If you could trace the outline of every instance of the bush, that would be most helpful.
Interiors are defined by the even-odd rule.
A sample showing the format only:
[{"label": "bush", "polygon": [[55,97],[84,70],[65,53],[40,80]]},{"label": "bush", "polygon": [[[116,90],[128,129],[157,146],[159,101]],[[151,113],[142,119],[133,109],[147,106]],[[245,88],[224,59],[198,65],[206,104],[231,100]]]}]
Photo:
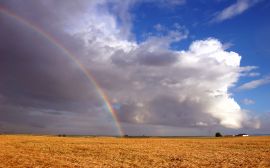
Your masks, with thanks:
[{"label": "bush", "polygon": [[215,135],[215,137],[222,137],[222,134],[219,132],[218,131]]}]

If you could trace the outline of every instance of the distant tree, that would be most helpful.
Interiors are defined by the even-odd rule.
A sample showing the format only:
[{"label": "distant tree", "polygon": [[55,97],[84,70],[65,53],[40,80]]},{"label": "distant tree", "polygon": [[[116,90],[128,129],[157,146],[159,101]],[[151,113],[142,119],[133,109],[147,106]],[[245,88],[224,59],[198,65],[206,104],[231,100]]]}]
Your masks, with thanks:
[{"label": "distant tree", "polygon": [[220,132],[216,132],[215,137],[222,137],[222,134]]},{"label": "distant tree", "polygon": [[124,134],[124,137],[128,137],[127,133],[125,136]]}]

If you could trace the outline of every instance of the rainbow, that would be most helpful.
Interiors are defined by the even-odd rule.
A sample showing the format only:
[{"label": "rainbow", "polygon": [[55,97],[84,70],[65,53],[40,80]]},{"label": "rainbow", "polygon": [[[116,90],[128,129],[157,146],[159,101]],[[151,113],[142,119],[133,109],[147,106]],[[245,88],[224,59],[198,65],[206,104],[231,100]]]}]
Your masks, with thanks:
[{"label": "rainbow", "polygon": [[121,126],[118,118],[116,112],[112,106],[109,99],[107,95],[103,90],[95,78],[90,71],[86,69],[84,65],[77,59],[73,53],[66,48],[56,39],[48,33],[43,30],[29,21],[15,14],[15,13],[8,10],[0,6],[0,13],[8,17],[13,19],[26,26],[32,30],[39,34],[44,38],[55,46],[60,50],[74,62],[83,73],[89,81],[90,83],[94,85],[95,88],[97,93],[104,102],[107,109],[110,113],[114,121],[116,127],[120,136],[123,136],[124,134],[123,130]]}]

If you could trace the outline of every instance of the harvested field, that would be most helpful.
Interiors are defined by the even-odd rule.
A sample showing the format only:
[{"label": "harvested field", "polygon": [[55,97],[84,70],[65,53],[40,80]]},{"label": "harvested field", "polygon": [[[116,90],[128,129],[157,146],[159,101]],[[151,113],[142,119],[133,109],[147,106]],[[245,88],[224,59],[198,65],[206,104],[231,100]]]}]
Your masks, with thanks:
[{"label": "harvested field", "polygon": [[219,138],[125,138],[103,137],[65,137],[43,136],[11,135],[0,135],[0,168],[33,167],[270,167],[270,137],[241,137]]}]

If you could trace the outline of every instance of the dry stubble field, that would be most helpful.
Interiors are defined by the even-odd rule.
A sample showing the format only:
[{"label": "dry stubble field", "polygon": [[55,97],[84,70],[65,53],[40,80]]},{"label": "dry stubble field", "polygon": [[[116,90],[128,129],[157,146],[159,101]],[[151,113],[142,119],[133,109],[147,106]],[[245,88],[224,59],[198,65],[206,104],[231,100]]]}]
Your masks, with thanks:
[{"label": "dry stubble field", "polygon": [[64,137],[42,136],[10,135],[0,135],[0,168],[33,167],[253,167],[270,167],[270,137],[255,137],[221,138],[132,138],[84,137]]}]

